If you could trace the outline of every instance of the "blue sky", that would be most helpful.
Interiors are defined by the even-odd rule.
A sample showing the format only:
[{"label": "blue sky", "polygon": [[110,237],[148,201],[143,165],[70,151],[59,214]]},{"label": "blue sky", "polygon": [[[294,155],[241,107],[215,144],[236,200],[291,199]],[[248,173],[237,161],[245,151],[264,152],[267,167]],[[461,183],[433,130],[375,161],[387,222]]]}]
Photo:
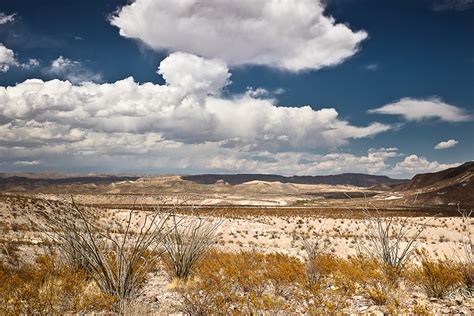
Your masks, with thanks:
[{"label": "blue sky", "polygon": [[249,172],[291,174],[327,174],[345,172],[361,172],[410,178],[415,173],[436,171],[473,159],[474,155],[474,40],[474,3],[470,0],[378,1],[352,0],[252,1],[172,1],[168,0],[51,1],[2,0],[0,8],[0,171],[130,172],[151,173]]}]

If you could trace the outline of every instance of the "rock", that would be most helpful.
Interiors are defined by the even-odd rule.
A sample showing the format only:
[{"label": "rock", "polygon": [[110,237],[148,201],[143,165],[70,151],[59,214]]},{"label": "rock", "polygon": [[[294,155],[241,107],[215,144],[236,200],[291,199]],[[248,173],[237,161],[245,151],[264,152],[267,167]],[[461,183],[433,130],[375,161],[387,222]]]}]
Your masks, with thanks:
[{"label": "rock", "polygon": [[360,311],[364,311],[368,309],[368,306],[362,306],[357,309]]}]

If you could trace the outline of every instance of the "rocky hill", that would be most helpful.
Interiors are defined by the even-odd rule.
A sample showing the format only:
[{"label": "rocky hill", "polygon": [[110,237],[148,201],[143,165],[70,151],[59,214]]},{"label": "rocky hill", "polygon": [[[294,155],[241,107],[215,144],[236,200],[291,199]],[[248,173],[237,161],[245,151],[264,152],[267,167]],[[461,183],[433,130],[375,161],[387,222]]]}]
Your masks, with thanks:
[{"label": "rocky hill", "polygon": [[410,192],[410,196],[416,196],[417,203],[432,204],[448,204],[455,205],[459,204],[463,207],[470,207],[474,206],[474,161],[470,161],[456,167],[433,173],[417,174],[408,182],[397,186],[395,190]]}]

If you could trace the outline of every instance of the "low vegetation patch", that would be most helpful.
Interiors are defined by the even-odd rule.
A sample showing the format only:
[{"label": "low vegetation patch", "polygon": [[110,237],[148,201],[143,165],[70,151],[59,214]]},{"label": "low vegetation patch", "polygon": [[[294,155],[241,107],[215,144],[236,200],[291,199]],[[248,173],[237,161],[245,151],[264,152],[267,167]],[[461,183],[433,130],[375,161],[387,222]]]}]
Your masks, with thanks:
[{"label": "low vegetation patch", "polygon": [[84,270],[79,267],[70,267],[61,263],[53,256],[39,256],[34,264],[27,264],[20,267],[14,267],[0,262],[0,315],[32,315],[36,314],[47,315],[99,311],[107,310],[115,304],[115,298],[102,292]]},{"label": "low vegetation patch", "polygon": [[[32,264],[21,264],[19,241],[1,239],[0,249],[0,315],[41,314],[66,314],[96,312],[127,314],[127,307],[139,302],[151,310],[157,306],[149,303],[156,302],[160,307],[160,293],[172,291],[172,298],[178,297],[181,303],[173,307],[187,314],[327,314],[360,312],[359,307],[374,307],[387,314],[405,313],[420,314],[431,313],[429,298],[434,297],[441,301],[455,291],[463,297],[471,297],[474,272],[472,262],[472,239],[467,228],[463,228],[465,254],[454,260],[433,260],[426,252],[417,251],[420,234],[425,230],[427,223],[409,226],[407,221],[375,214],[365,217],[367,235],[363,237],[352,236],[360,248],[357,256],[342,258],[327,250],[333,246],[325,234],[312,227],[312,234],[294,229],[291,244],[300,244],[307,256],[303,259],[280,253],[265,253],[254,251],[226,252],[216,249],[217,231],[223,220],[213,217],[184,216],[178,212],[147,211],[121,211],[114,220],[104,220],[80,205],[55,203],[43,207],[31,206],[30,214],[44,220],[43,230],[50,249],[60,256],[41,256]],[[260,231],[236,231],[243,236],[264,236]],[[173,281],[165,288],[166,277],[156,271],[163,268]],[[303,217],[294,223],[300,228],[308,223]],[[421,290],[426,294],[414,301],[411,296]],[[142,296],[144,287],[150,290],[151,296]],[[276,229],[271,235],[280,238]],[[155,292],[153,286],[162,286]],[[416,260],[412,260],[412,254],[416,254]],[[470,214],[464,217],[470,221]]]},{"label": "low vegetation patch", "polygon": [[185,312],[193,314],[234,313],[288,312],[299,313],[310,311],[314,313],[327,313],[339,311],[347,307],[348,299],[356,295],[362,296],[378,305],[388,305],[393,309],[399,306],[396,296],[396,286],[380,262],[366,257],[343,259],[330,255],[319,255],[306,262],[283,254],[266,254],[251,252],[227,253],[213,250],[196,271],[194,278],[177,284],[177,290],[181,295]]},{"label": "low vegetation patch", "polygon": [[420,260],[420,265],[413,268],[409,273],[410,279],[413,284],[421,288],[425,292],[428,297],[443,298],[454,291],[463,287],[463,274],[459,268],[460,264],[450,259],[438,260],[433,260],[423,251],[419,251],[418,256]]},{"label": "low vegetation patch", "polygon": [[168,234],[164,236],[163,242],[164,252],[161,257],[169,275],[173,278],[187,279],[193,272],[196,267],[206,255],[209,250],[216,241],[217,231],[223,220],[214,220],[210,218],[198,217],[185,217],[178,220],[174,215],[170,220],[172,224],[170,226],[171,228]]},{"label": "low vegetation patch", "polygon": [[178,285],[177,290],[181,295],[185,312],[193,314],[240,313],[248,314],[260,311],[277,311],[282,310],[297,311],[297,306],[288,305],[291,299],[296,299],[305,281],[304,265],[300,260],[280,254],[265,254],[254,252],[227,253],[218,251],[211,251],[196,271],[194,278]]}]

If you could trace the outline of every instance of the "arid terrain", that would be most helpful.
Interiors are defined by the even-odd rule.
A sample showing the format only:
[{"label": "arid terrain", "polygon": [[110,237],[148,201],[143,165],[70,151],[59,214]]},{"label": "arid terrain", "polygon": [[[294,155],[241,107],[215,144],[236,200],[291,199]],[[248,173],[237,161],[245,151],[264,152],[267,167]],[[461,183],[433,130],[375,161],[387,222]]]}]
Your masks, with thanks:
[{"label": "arid terrain", "polygon": [[474,0],[100,0],[0,0],[0,316],[49,315],[173,316],[242,315],[270,316],[357,315],[474,315]]},{"label": "arid terrain", "polygon": [[[38,256],[50,256],[57,248],[54,227],[48,221],[58,217],[67,224],[71,214],[57,215],[80,207],[92,212],[97,224],[106,227],[109,234],[120,236],[127,233],[127,220],[134,234],[139,234],[149,215],[159,211],[162,215],[172,209],[175,217],[186,222],[198,218],[208,223],[216,223],[210,253],[216,252],[213,259],[204,259],[193,275],[182,282],[159,263],[148,271],[134,299],[133,313],[206,313],[226,308],[225,313],[248,313],[257,311],[305,313],[388,313],[397,312],[471,315],[474,307],[472,288],[464,289],[457,280],[442,280],[436,286],[443,288],[433,296],[426,291],[422,281],[413,281],[413,275],[421,273],[419,277],[440,278],[435,269],[459,271],[457,264],[467,264],[472,274],[472,264],[466,263],[467,250],[472,252],[472,242],[467,246],[466,241],[474,232],[473,219],[466,215],[474,204],[474,165],[471,161],[457,168],[433,174],[417,175],[411,181],[379,183],[364,187],[347,184],[314,184],[256,180],[231,184],[220,178],[212,184],[200,183],[177,176],[96,176],[84,177],[49,175],[3,175],[0,179],[0,200],[1,260],[6,267],[26,264],[35,265]],[[282,278],[274,277],[276,283],[244,286],[240,290],[224,289],[220,282],[204,288],[199,279],[217,277],[206,270],[226,261],[242,260],[242,269],[248,269],[259,260],[266,266],[275,260]],[[401,280],[395,284],[385,281],[383,272],[368,281],[358,274],[367,269],[381,269],[382,263],[370,243],[376,236],[377,227],[386,228],[387,238],[397,239],[401,253],[413,241],[413,253],[407,261],[406,271],[399,271]],[[323,264],[312,266],[308,263],[321,259],[342,261],[329,262],[331,281],[318,281],[318,289],[306,289],[299,275],[315,269],[323,276]],[[318,257],[313,257],[308,249],[308,242],[318,243]],[[349,263],[351,270],[342,282],[336,277]],[[217,297],[224,294],[236,298],[235,302],[218,301]],[[421,269],[428,257],[435,270]],[[228,282],[245,282],[230,275]],[[231,308],[239,308],[240,304],[246,308],[238,312]],[[255,254],[251,261],[245,261],[249,254]],[[262,290],[256,290],[251,286],[263,286]]]}]

